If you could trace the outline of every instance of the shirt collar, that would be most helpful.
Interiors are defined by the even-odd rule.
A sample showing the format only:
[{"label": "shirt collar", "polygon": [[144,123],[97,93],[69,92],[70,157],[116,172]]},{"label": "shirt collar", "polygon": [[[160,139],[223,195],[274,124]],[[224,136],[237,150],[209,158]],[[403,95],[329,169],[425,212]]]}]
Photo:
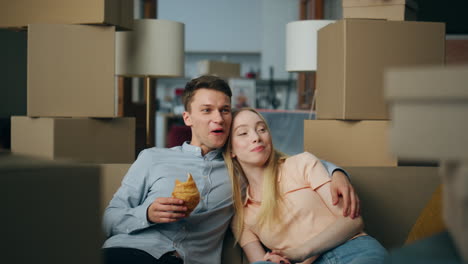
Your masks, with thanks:
[{"label": "shirt collar", "polygon": [[[182,150],[185,152],[189,152],[198,157],[203,157],[201,148],[190,144],[190,141],[185,141],[182,146]],[[208,160],[214,160],[215,158],[222,157],[223,148],[218,148],[207,153],[204,157]]]},{"label": "shirt collar", "polygon": [[244,207],[246,207],[249,203],[260,204],[261,204],[261,201],[253,200],[255,199],[251,198],[250,193],[250,189],[249,187],[251,186],[247,186],[246,189],[245,196]]}]

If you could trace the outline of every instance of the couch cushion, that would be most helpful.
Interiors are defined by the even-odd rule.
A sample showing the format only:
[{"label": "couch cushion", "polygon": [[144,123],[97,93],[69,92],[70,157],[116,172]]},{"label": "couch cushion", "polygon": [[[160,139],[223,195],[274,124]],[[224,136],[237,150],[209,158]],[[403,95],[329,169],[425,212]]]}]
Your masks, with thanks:
[{"label": "couch cushion", "polygon": [[351,183],[355,188],[361,201],[362,213],[365,225],[365,231],[372,236],[381,242],[383,246],[389,249],[402,246],[405,242],[411,229],[434,192],[440,183],[440,179],[437,167],[346,167],[344,168],[351,176]]}]

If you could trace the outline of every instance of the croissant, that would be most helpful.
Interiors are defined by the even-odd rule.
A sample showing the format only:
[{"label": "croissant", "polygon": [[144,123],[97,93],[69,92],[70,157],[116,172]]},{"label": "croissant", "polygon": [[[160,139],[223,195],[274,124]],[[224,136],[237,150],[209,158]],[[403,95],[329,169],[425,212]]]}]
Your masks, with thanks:
[{"label": "croissant", "polygon": [[172,195],[175,198],[181,199],[185,201],[185,205],[187,208],[187,215],[189,215],[195,208],[198,204],[200,200],[200,194],[197,187],[195,182],[192,177],[192,176],[189,172],[188,174],[188,178],[186,182],[180,182],[177,178],[175,181],[175,186]]}]

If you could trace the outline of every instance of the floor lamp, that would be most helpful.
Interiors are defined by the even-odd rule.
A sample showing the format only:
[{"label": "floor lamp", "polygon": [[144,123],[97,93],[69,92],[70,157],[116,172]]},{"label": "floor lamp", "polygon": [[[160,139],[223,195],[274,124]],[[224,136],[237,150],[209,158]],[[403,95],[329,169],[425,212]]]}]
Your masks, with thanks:
[{"label": "floor lamp", "polygon": [[159,19],[135,19],[132,31],[126,31],[116,32],[116,75],[128,77],[143,77],[146,94],[146,147],[154,147],[154,142],[151,135],[155,130],[155,115],[154,102],[150,99],[156,96],[156,91],[150,88],[150,82],[151,78],[174,77],[184,76],[184,24],[179,22]]},{"label": "floor lamp", "polygon": [[[335,22],[335,20],[301,20],[288,23],[286,27],[286,70],[289,72],[312,72],[317,71],[317,54],[318,32],[321,28],[331,23]],[[311,118],[312,113],[315,103],[317,87],[316,86],[312,99],[311,109],[309,119]]]}]

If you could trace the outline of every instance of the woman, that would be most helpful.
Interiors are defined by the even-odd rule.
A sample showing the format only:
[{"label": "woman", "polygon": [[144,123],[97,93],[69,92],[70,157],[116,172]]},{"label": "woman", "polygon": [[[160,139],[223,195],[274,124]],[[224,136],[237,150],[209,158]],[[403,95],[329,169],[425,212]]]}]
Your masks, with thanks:
[{"label": "woman", "polygon": [[[335,263],[382,263],[387,253],[377,241],[363,232],[363,222],[361,217],[352,219],[342,215],[342,207],[333,205],[329,189],[330,181],[327,171],[316,157],[308,152],[288,157],[273,148],[271,136],[265,119],[252,108],[243,108],[233,114],[231,133],[224,155],[232,182],[233,196],[236,213],[232,226],[236,238],[250,262],[267,263],[291,263],[295,262],[321,264],[334,259]],[[263,245],[272,250],[266,254]]]}]

